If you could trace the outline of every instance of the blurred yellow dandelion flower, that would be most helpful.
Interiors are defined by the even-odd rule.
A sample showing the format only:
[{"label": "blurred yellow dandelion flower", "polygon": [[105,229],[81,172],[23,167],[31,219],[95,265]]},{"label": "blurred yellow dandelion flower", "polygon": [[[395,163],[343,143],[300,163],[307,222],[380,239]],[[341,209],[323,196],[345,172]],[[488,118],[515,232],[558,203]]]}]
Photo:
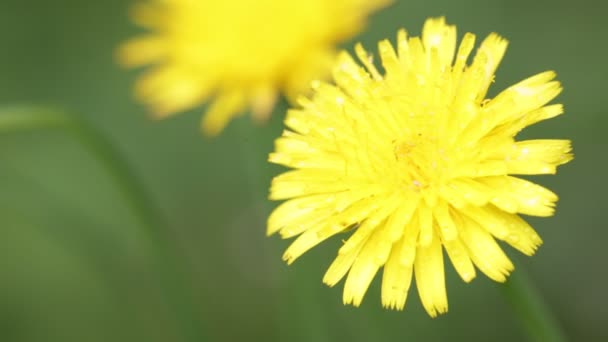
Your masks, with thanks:
[{"label": "blurred yellow dandelion flower", "polygon": [[381,294],[383,307],[403,310],[413,274],[422,304],[431,317],[446,312],[448,307],[444,275],[443,248],[462,280],[469,283],[476,275],[475,267],[495,281],[504,282],[514,267],[495,240],[504,241],[526,255],[532,255],[542,242],[540,236],[518,215],[551,216],[558,197],[552,192],[531,182],[511,175],[555,174],[557,166],[572,160],[570,140],[515,140],[515,135],[525,127],[561,114],[563,110],[560,104],[546,105],[562,91],[553,71],[540,73],[511,86],[492,99],[485,97],[508,42],[492,33],[481,43],[471,64],[467,66],[467,59],[474,46],[475,36],[467,32],[457,49],[456,28],[446,24],[444,18],[426,20],[421,37],[408,38],[405,31],[398,31],[396,51],[386,39],[378,44],[384,75],[374,65],[372,59],[360,45],[355,46],[355,53],[365,68],[360,66],[344,51],[333,70],[334,85],[318,82],[312,99],[301,99],[301,109],[290,110],[285,121],[288,128],[277,141],[269,161],[295,169],[279,175],[271,182],[270,199],[287,200],[273,211],[268,220],[268,234],[279,232],[284,239],[300,235],[285,252],[284,259],[290,263],[314,246],[336,234],[352,230],[352,235],[345,241],[322,280],[331,287],[347,275],[343,295],[343,303],[358,306],[376,273],[383,267]]},{"label": "blurred yellow dandelion flower", "polygon": [[151,32],[129,41],[119,49],[119,60],[126,66],[155,65],[152,69],[139,80],[136,86],[136,95],[143,102],[148,104],[157,118],[192,108],[213,99],[202,123],[203,131],[210,135],[218,134],[233,117],[250,108],[256,120],[264,120],[272,110],[276,99],[280,93],[292,97],[308,89],[312,80],[329,74],[337,53],[335,45],[353,36],[361,30],[369,13],[387,3],[387,0],[227,0],[223,1],[187,0],[150,0],[139,3],[133,10],[134,21]]}]

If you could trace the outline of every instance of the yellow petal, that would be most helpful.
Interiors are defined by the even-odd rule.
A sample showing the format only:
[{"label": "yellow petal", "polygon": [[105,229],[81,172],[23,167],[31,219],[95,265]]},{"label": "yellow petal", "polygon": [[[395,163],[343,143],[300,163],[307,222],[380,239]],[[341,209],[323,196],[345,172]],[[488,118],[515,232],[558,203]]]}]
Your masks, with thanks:
[{"label": "yellow petal", "polygon": [[386,224],[386,234],[388,235],[388,239],[392,242],[396,242],[399,238],[400,239],[405,230],[407,225],[413,217],[418,206],[419,198],[415,197],[409,198],[403,200],[401,204],[398,208],[389,218]]},{"label": "yellow petal", "polygon": [[439,18],[432,18],[425,21],[422,32],[422,38],[425,49],[429,51],[435,47],[439,53],[440,64],[437,66],[442,69],[451,63],[456,49],[456,30],[455,26],[446,24],[444,16]]},{"label": "yellow petal", "polygon": [[[343,299],[344,304],[351,304],[358,307],[360,305],[369,286],[381,265],[376,262],[376,256],[384,251],[378,249],[379,245],[378,243],[380,236],[379,232],[375,232],[370,237],[365,244],[354,262],[353,266],[350,270],[344,286]],[[372,227],[371,230],[372,230],[378,227]],[[366,222],[367,224],[372,225]]]},{"label": "yellow petal", "polygon": [[[372,205],[367,204],[368,208],[374,208],[373,210],[369,210],[365,216],[369,217],[361,225],[345,243],[339,250],[339,253],[346,253],[350,249],[354,248],[362,241],[367,239],[369,235],[373,233],[377,228],[378,223],[383,222],[390,213],[382,209],[386,207],[386,203],[381,202],[383,201],[378,201],[379,203]],[[376,211],[375,209],[376,207],[380,208]]]},{"label": "yellow petal", "polygon": [[449,184],[445,187],[449,187],[451,192],[455,194],[459,194],[465,201],[476,206],[481,206],[486,204],[490,199],[492,194],[490,189],[483,184],[473,179],[466,178],[458,178],[451,180]]},{"label": "yellow petal", "polygon": [[399,253],[399,260],[402,265],[410,267],[414,264],[416,255],[417,243],[420,232],[420,226],[419,222],[418,217],[414,216],[408,224],[405,229],[402,237],[401,242]]},{"label": "yellow petal", "polygon": [[420,246],[417,250],[415,264],[414,268],[417,286],[420,298],[424,308],[431,317],[435,317],[439,314],[446,313],[448,309],[447,295],[446,293],[443,260],[441,245],[438,237],[435,237],[429,246],[425,247]]},{"label": "yellow petal", "polygon": [[469,254],[472,260],[479,269],[490,278],[498,282],[504,282],[507,276],[514,268],[511,262],[490,234],[483,229],[475,222],[463,216],[461,231],[461,237],[463,242],[469,251]]},{"label": "yellow petal", "polygon": [[484,63],[483,68],[483,81],[480,86],[479,92],[477,96],[477,100],[480,101],[484,99],[490,85],[494,80],[494,74],[506,51],[508,45],[508,41],[497,34],[493,33],[487,36],[481,44],[476,56],[471,67],[474,69],[476,65],[477,56],[485,56],[485,58],[480,58],[478,63]]},{"label": "yellow petal", "polygon": [[146,73],[143,77],[138,80],[135,90],[136,96],[142,101],[150,104],[155,118],[163,118],[175,113],[175,110],[179,110],[187,108],[207,97],[213,89],[209,88],[210,84],[204,83],[199,83],[189,75],[179,68],[165,67],[161,67]]},{"label": "yellow petal", "polygon": [[402,238],[399,242],[395,243],[387,262],[384,267],[381,292],[382,304],[385,308],[400,310],[404,308],[412,277],[413,266],[412,264],[404,265],[400,260],[400,252],[402,249],[405,238]]},{"label": "yellow petal", "polygon": [[336,179],[331,180],[325,177],[332,174],[331,170],[327,171],[323,170],[306,169],[302,170],[290,171],[274,178],[271,183],[270,194],[270,199],[277,200],[313,195],[321,193],[332,193],[349,190],[350,185],[343,182],[336,181]]},{"label": "yellow petal", "polygon": [[527,222],[517,215],[507,213],[491,205],[481,208],[478,216],[472,218],[493,235],[509,244],[521,252],[527,255],[532,255],[542,243],[542,239]]},{"label": "yellow petal", "polygon": [[367,70],[375,80],[380,80],[383,78],[378,71],[373,63],[373,56],[368,54],[360,42],[355,45],[355,52],[357,56],[361,63],[365,66]]},{"label": "yellow petal", "polygon": [[397,77],[401,74],[400,70],[401,66],[397,54],[392,45],[388,40],[383,40],[379,42],[378,47],[379,54],[382,62],[382,65],[385,70],[386,74]]},{"label": "yellow petal", "polygon": [[466,282],[470,282],[476,275],[475,269],[472,261],[470,257],[467,249],[460,239],[457,239],[449,241],[443,243],[449,258],[460,277]]},{"label": "yellow petal", "polygon": [[[503,91],[488,103],[483,109],[482,115],[491,118],[494,126],[498,126],[504,124],[517,121],[521,119],[528,120],[525,117],[542,107],[557,96],[562,90],[561,84],[557,81],[551,81],[555,76],[555,72],[546,72],[531,77],[512,86]],[[534,118],[536,121],[541,118]],[[538,115],[536,114],[531,117]]]},{"label": "yellow petal", "polygon": [[438,229],[441,235],[443,242],[450,241],[457,239],[458,235],[458,231],[453,219],[450,213],[450,209],[448,204],[444,201],[440,201],[435,207],[433,211],[433,215],[437,223]]},{"label": "yellow petal", "polygon": [[118,59],[121,64],[128,67],[135,67],[158,62],[167,57],[167,48],[166,43],[162,38],[155,36],[143,36],[128,41],[121,46],[118,51]]},{"label": "yellow petal", "polygon": [[328,197],[325,195],[318,195],[289,200],[283,203],[273,210],[267,221],[267,234],[270,235],[275,233],[287,226],[295,226],[299,225],[299,221],[305,221],[318,214],[316,212],[323,208],[324,200]]},{"label": "yellow petal", "polygon": [[453,82],[458,84],[468,58],[470,54],[474,47],[476,36],[471,33],[465,33],[464,37],[463,37],[458,49],[454,63],[453,70]]},{"label": "yellow petal", "polygon": [[552,140],[547,139],[543,140],[531,140],[521,141],[513,144],[512,148],[506,156],[508,171],[509,174],[527,174],[531,175],[538,174],[555,174],[557,166],[564,164],[570,161],[573,157],[571,153],[571,144],[569,140]]},{"label": "yellow petal", "polygon": [[[328,223],[320,224],[307,230],[298,237],[286,250],[283,255],[283,260],[290,264],[303,254],[332,235],[334,235],[344,230],[346,227],[341,226],[335,227],[331,226],[329,222]],[[332,234],[326,234],[322,237],[319,236],[319,231],[326,229],[332,228]]]},{"label": "yellow petal", "polygon": [[253,118],[259,123],[265,123],[269,118],[274,108],[278,98],[278,94],[275,86],[271,84],[264,84],[258,86],[252,91],[251,98],[251,106]]},{"label": "yellow petal", "polygon": [[409,50],[409,44],[407,31],[404,29],[400,29],[397,34],[397,50],[399,59],[404,72],[408,70],[411,63],[410,55]]},{"label": "yellow petal", "polygon": [[231,119],[244,109],[247,103],[244,92],[236,90],[232,92],[224,93],[219,96],[215,100],[210,106],[203,119],[201,122],[201,126],[204,133],[209,136],[214,136],[220,133]]},{"label": "yellow petal", "polygon": [[489,177],[479,178],[478,181],[493,189],[495,195],[492,199],[491,202],[503,210],[510,213],[514,213],[518,212],[524,214],[536,216],[553,216],[555,203],[558,199],[557,195],[543,187],[528,181],[519,178],[506,176],[500,176],[498,177]]},{"label": "yellow petal", "polygon": [[417,213],[420,226],[420,232],[419,241],[420,245],[425,247],[430,245],[433,239],[434,234],[433,233],[433,214],[432,210],[425,204],[418,206],[418,210]]},{"label": "yellow petal", "polygon": [[346,274],[349,270],[357,257],[360,251],[363,246],[365,241],[363,241],[357,248],[351,249],[348,253],[338,254],[326,272],[323,278],[323,283],[331,287],[338,283]]}]

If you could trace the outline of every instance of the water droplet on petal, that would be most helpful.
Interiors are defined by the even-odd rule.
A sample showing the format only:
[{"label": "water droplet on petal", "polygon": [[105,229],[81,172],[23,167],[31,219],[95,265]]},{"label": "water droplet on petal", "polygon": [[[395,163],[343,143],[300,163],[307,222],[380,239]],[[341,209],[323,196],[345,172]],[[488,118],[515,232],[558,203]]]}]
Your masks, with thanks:
[{"label": "water droplet on petal", "polygon": [[516,234],[511,234],[507,237],[507,241],[511,243],[516,243],[520,241],[520,237]]}]

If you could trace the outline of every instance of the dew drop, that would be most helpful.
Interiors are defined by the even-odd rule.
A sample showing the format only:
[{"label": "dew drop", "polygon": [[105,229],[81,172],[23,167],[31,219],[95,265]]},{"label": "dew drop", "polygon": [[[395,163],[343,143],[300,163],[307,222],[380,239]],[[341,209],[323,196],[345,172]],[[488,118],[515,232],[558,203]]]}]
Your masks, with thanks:
[{"label": "dew drop", "polygon": [[513,243],[518,243],[520,241],[520,237],[518,235],[514,234],[510,234],[507,238],[508,242]]}]

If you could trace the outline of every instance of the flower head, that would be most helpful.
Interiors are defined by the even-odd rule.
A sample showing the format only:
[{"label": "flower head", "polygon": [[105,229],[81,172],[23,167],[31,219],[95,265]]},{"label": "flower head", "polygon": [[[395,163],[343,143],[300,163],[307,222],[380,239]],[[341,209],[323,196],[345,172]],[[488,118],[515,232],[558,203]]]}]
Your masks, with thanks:
[{"label": "flower head", "polygon": [[279,94],[294,96],[309,88],[310,81],[328,74],[336,55],[335,45],[361,31],[368,13],[384,4],[387,0],[234,0],[216,1],[194,0],[149,0],[134,7],[134,21],[151,32],[128,42],[120,49],[119,57],[123,64],[130,66],[154,64],[154,68],[140,79],[136,87],[136,96],[149,105],[156,116],[161,117],[194,107],[213,98],[202,124],[205,133],[218,134],[234,116],[250,107],[256,119],[263,119],[270,113]]},{"label": "flower head", "polygon": [[383,307],[403,310],[413,275],[424,307],[432,317],[448,309],[444,275],[443,248],[462,280],[469,282],[476,276],[476,268],[495,281],[503,282],[514,267],[495,240],[502,240],[526,255],[532,255],[542,242],[540,236],[518,215],[551,216],[558,196],[545,188],[513,175],[554,174],[557,166],[572,160],[570,141],[566,140],[515,140],[516,134],[525,127],[561,114],[563,109],[560,104],[546,105],[562,91],[553,71],[544,72],[523,80],[490,99],[485,97],[508,42],[492,33],[481,43],[471,64],[467,66],[467,59],[475,44],[475,35],[467,33],[457,49],[456,29],[440,18],[426,20],[421,37],[408,38],[405,31],[398,31],[396,51],[386,39],[378,47],[384,74],[377,70],[371,58],[359,44],[355,50],[363,69],[345,52],[341,54],[332,74],[336,85],[318,82],[312,99],[301,99],[301,108],[289,110],[285,122],[288,128],[277,141],[269,161],[295,169],[274,177],[270,191],[271,200],[286,200],[268,218],[268,234],[279,232],[284,239],[299,236],[285,252],[284,259],[290,263],[314,246],[336,234],[352,231],[322,280],[331,287],[348,274],[344,285],[343,302],[358,306],[376,273],[383,267],[381,294]]}]

